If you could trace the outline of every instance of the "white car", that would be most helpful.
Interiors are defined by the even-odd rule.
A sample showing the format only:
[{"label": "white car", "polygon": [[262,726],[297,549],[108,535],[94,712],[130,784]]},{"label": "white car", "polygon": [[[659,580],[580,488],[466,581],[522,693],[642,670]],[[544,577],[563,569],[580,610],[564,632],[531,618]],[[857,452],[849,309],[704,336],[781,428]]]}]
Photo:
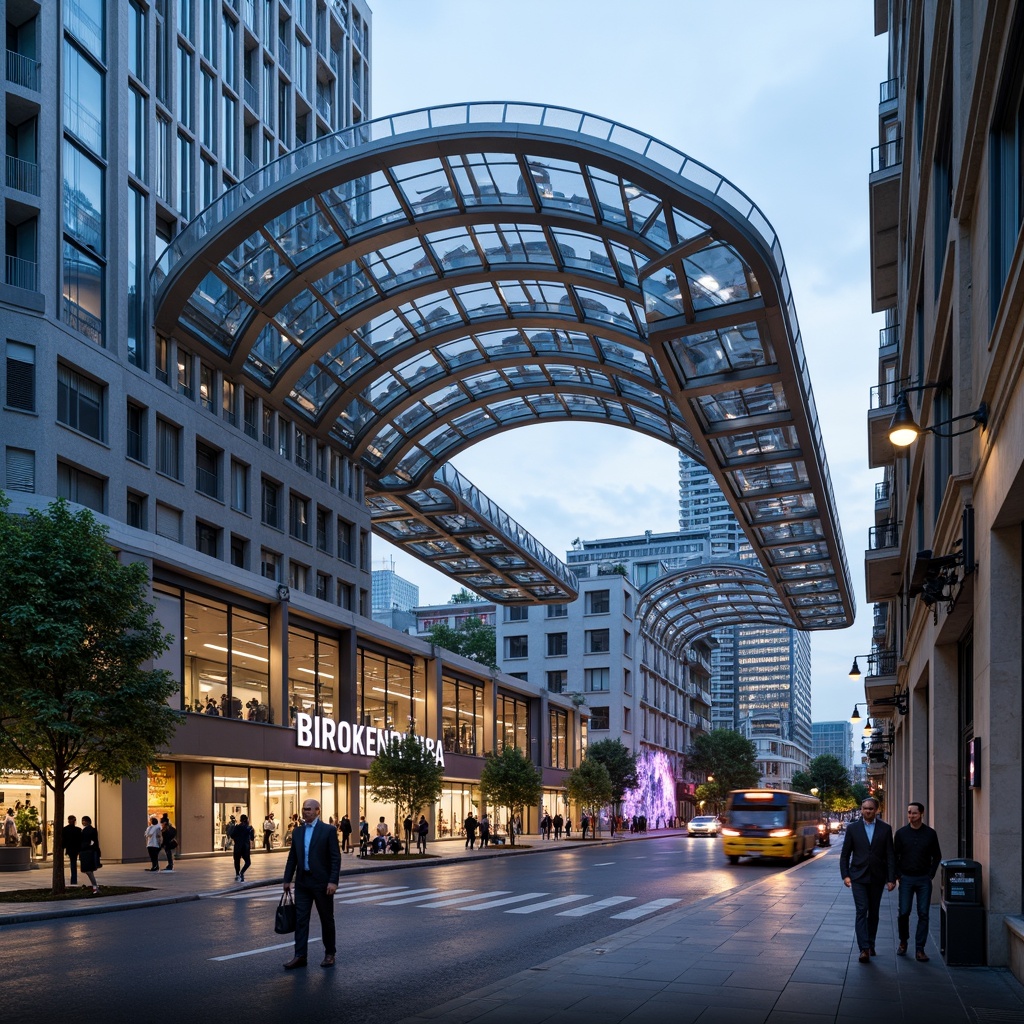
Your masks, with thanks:
[{"label": "white car", "polygon": [[720,824],[716,816],[698,816],[690,820],[687,824],[687,831],[689,836],[696,836],[700,835],[714,837],[719,834],[720,828]]}]

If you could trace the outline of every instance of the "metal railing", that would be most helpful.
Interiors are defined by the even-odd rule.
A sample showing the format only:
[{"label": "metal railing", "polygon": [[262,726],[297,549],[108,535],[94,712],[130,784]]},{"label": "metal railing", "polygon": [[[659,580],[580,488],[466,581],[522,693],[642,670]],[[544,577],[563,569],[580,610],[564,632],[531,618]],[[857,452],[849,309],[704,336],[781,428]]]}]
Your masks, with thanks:
[{"label": "metal railing", "polygon": [[875,503],[889,502],[890,488],[888,480],[875,483]]},{"label": "metal railing", "polygon": [[899,525],[896,521],[869,528],[869,537],[868,550],[875,551],[899,547]]},{"label": "metal railing", "polygon": [[899,323],[887,326],[879,330],[879,347],[884,348],[898,345],[899,341]]},{"label": "metal railing", "polygon": [[197,466],[196,469],[196,490],[199,492],[214,498],[220,499],[220,492],[219,479],[216,473]]},{"label": "metal railing", "polygon": [[910,378],[903,378],[872,387],[870,394],[870,410],[876,410],[885,408],[895,404],[898,393],[905,388],[910,386]]},{"label": "metal railing", "polygon": [[903,138],[899,137],[872,148],[871,153],[871,169],[872,173],[900,166],[902,162],[902,150]]},{"label": "metal railing", "polygon": [[7,154],[6,158],[5,179],[6,187],[39,196],[40,195],[39,174],[39,165]]},{"label": "metal railing", "polygon": [[898,78],[893,78],[880,83],[880,89],[879,100],[880,106],[894,102],[898,99],[899,83]]},{"label": "metal railing", "polygon": [[8,255],[5,262],[5,282],[9,285],[33,291],[37,290],[38,267],[36,262],[26,260]]},{"label": "metal railing", "polygon": [[896,669],[896,654],[894,650],[884,650],[871,653],[868,658],[867,676],[886,676],[895,675]]},{"label": "metal railing", "polygon": [[7,50],[6,69],[6,80],[12,83],[34,91],[40,91],[41,75],[41,66],[39,62],[15,51]]},{"label": "metal railing", "polygon": [[255,84],[251,82],[247,79],[243,79],[243,98],[245,103],[255,112],[259,111],[257,90]]},{"label": "metal railing", "polygon": [[278,62],[280,66],[286,73],[291,74],[291,56],[288,44],[283,40],[279,39],[277,48]]}]

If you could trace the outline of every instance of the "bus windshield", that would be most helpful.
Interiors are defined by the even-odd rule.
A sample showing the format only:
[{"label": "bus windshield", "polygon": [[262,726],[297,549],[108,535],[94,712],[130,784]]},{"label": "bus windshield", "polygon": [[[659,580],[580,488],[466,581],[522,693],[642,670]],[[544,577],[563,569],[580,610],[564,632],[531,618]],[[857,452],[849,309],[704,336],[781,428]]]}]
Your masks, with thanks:
[{"label": "bus windshield", "polygon": [[787,810],[783,807],[772,808],[762,807],[734,807],[729,812],[729,823],[735,826],[746,826],[767,828],[784,827],[787,823]]}]

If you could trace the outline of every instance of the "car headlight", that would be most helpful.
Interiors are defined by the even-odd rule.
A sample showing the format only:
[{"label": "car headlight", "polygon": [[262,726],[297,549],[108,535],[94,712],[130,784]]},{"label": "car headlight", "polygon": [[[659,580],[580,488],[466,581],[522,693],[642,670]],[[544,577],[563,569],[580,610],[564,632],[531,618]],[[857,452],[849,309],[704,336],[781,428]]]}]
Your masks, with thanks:
[{"label": "car headlight", "polygon": [[768,834],[772,838],[779,838],[788,837],[793,835],[793,829],[777,829],[773,830]]}]

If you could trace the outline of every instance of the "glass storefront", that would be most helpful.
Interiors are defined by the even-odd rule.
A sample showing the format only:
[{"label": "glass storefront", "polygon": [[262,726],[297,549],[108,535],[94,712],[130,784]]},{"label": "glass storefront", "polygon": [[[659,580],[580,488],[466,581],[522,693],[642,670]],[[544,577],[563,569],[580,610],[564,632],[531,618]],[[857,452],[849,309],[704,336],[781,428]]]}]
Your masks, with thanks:
[{"label": "glass storefront", "polygon": [[485,753],[483,738],[483,685],[445,676],[442,684],[442,738],[445,751],[480,756]]}]

